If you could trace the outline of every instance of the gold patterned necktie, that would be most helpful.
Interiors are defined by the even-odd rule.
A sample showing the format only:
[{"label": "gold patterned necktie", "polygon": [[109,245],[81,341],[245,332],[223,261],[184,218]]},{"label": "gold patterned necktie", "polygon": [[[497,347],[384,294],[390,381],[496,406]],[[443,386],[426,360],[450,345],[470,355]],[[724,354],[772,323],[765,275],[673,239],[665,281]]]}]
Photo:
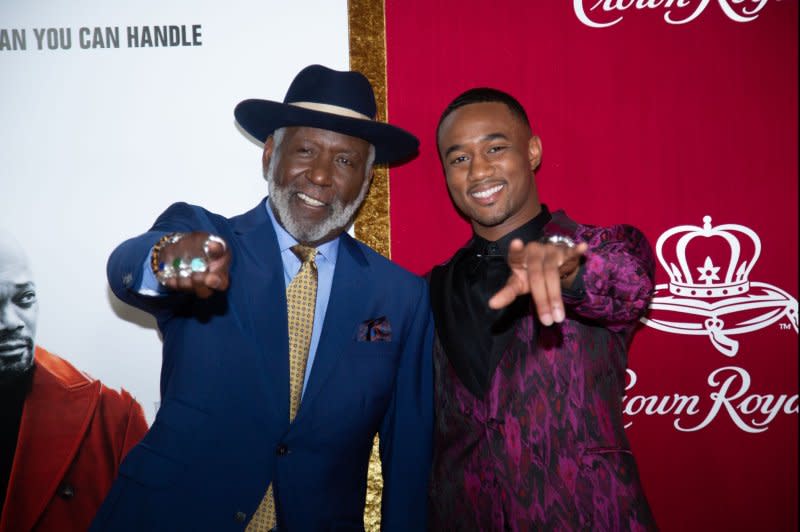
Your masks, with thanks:
[{"label": "gold patterned necktie", "polygon": [[[317,287],[317,269],[315,261],[317,249],[297,244],[291,248],[301,261],[301,268],[289,285],[286,292],[288,316],[289,354],[289,373],[290,383],[289,420],[293,421],[298,411],[302,394],[305,372],[313,326]],[[263,499],[247,527],[247,532],[267,532],[276,526],[276,515],[272,484],[270,484]]]},{"label": "gold patterned necktie", "polygon": [[312,333],[317,289],[317,269],[315,261],[316,248],[299,245],[292,246],[292,250],[302,262],[300,270],[287,288],[288,324],[289,339],[290,393],[290,403],[289,420],[293,421],[299,408]]}]

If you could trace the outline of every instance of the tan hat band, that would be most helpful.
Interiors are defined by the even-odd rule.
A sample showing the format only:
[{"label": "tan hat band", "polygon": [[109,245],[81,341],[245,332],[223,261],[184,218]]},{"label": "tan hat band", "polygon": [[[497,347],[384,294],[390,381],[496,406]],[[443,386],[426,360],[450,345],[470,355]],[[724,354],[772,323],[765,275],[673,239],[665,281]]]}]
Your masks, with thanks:
[{"label": "tan hat band", "polygon": [[335,105],[312,102],[290,102],[289,105],[295,106],[306,109],[353,118],[372,120],[372,118],[351,109]]}]

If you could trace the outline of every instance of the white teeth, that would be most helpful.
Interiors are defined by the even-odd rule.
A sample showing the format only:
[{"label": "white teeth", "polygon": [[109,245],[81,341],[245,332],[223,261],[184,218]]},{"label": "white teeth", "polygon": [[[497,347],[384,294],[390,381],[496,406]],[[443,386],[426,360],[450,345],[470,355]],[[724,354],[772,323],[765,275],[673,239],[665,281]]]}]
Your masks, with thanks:
[{"label": "white teeth", "polygon": [[312,206],[319,207],[324,205],[324,203],[312,198],[301,192],[297,192],[297,196],[305,203]]},{"label": "white teeth", "polygon": [[492,187],[484,191],[477,192],[473,192],[471,195],[478,198],[484,199],[489,197],[503,188],[504,185],[501,184],[494,187]]}]

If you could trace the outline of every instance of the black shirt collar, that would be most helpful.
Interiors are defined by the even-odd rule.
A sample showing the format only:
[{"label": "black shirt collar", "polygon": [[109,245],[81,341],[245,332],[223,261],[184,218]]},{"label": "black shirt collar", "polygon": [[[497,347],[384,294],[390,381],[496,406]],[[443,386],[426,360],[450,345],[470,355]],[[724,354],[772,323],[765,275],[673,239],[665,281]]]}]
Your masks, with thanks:
[{"label": "black shirt collar", "polygon": [[497,255],[501,256],[505,259],[507,255],[510,243],[515,239],[520,239],[525,243],[538,240],[542,237],[545,225],[550,221],[552,217],[546,205],[542,204],[540,212],[533,218],[521,226],[508,233],[499,239],[493,242],[474,234],[472,239],[466,247],[478,255],[492,256]]}]

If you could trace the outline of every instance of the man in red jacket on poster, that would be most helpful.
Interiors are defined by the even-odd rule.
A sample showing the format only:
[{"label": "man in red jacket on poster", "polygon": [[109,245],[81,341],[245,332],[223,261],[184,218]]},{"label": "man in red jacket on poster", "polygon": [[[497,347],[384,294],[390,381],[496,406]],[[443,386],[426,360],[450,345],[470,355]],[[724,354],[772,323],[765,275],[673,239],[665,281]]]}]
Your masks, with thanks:
[{"label": "man in red jacket on poster", "polygon": [[0,504],[0,531],[85,531],[109,489],[124,455],[147,432],[147,425],[140,405],[125,390],[118,393],[76,369],[66,361],[34,344],[38,310],[36,289],[27,259],[20,245],[8,234],[0,231]]}]

